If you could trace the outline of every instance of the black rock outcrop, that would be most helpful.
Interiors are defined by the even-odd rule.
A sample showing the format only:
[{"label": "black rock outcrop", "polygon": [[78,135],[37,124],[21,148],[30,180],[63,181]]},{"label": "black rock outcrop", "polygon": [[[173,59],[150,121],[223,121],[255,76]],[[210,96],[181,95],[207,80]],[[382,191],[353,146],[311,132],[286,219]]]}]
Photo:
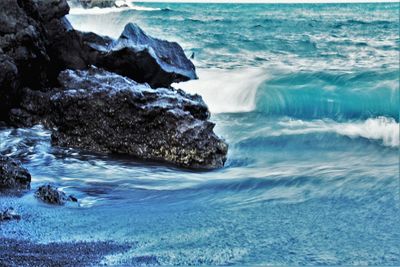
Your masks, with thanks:
[{"label": "black rock outcrop", "polygon": [[168,87],[173,83],[197,78],[194,65],[185,55],[179,44],[153,38],[147,35],[135,24],[128,24],[118,40],[97,35],[93,33],[84,33],[74,30],[65,16],[70,11],[66,0],[1,0],[0,5],[0,100],[2,104],[0,108],[0,120],[7,120],[8,112],[11,108],[18,105],[21,94],[21,88],[26,87],[36,90],[43,90],[56,85],[59,72],[66,69],[86,69],[93,65],[131,78],[139,82],[146,82],[154,88],[159,87]]},{"label": "black rock outcrop", "polygon": [[0,155],[0,190],[25,190],[30,188],[31,176],[27,170],[21,166],[20,162],[17,161],[5,156]]},{"label": "black rock outcrop", "polygon": [[55,187],[51,185],[44,185],[39,187],[35,193],[35,196],[42,201],[49,204],[58,205],[64,205],[67,201],[77,202],[76,198],[72,196],[68,196],[62,191]]},{"label": "black rock outcrop", "polygon": [[118,40],[113,42],[90,42],[84,38],[91,48],[98,51],[98,55],[93,65],[94,65],[130,78],[140,83],[147,83],[154,88],[161,87],[167,87],[176,82],[186,81],[197,78],[194,65],[186,56],[180,45],[176,43],[158,39],[149,36],[136,24],[130,23],[125,26],[124,30]]},{"label": "black rock outcrop", "polygon": [[52,58],[57,59],[54,61],[63,63],[63,68],[76,69],[85,69],[93,65],[104,69],[130,78],[140,83],[148,83],[152,88],[163,87],[168,87],[173,83],[185,81],[197,78],[194,65],[186,56],[183,50],[179,44],[162,40],[148,36],[138,25],[130,23],[125,26],[124,30],[118,40],[113,40],[112,38],[100,36],[93,33],[85,33],[74,30],[69,30],[52,44]]},{"label": "black rock outcrop", "polygon": [[32,13],[27,1],[3,0],[0,3],[0,104],[0,120],[6,116],[9,108],[18,103],[19,90],[22,86],[27,85],[34,87],[43,85],[42,82],[46,80],[46,67],[49,61],[45,47],[44,30],[41,26],[39,21],[34,18],[37,14]]},{"label": "black rock outcrop", "polygon": [[70,10],[66,0],[1,0],[0,8],[0,121],[5,121],[13,126],[24,127],[40,123],[53,130],[52,143],[58,146],[79,148],[95,152],[128,154],[143,159],[165,161],[182,167],[211,169],[222,167],[226,159],[227,144],[213,133],[214,124],[210,122],[208,109],[200,96],[187,94],[171,87],[172,83],[197,78],[194,65],[185,55],[179,44],[153,38],[147,35],[135,24],[128,24],[118,40],[91,33],[85,33],[74,30],[65,17]]},{"label": "black rock outcrop", "polygon": [[21,216],[11,207],[1,211],[0,212],[0,222],[5,221],[16,220],[20,220],[21,218]]},{"label": "black rock outcrop", "polygon": [[61,65],[52,61],[48,52],[48,48],[53,38],[59,30],[55,25],[61,24],[64,19],[63,17],[69,12],[69,6],[65,0],[1,0],[0,3],[0,104],[0,120],[7,121],[8,111],[13,107],[18,106],[21,96],[21,88],[27,86],[33,89],[42,89],[47,87],[55,81],[58,75],[57,71],[53,71],[53,65]]},{"label": "black rock outcrop", "polygon": [[200,96],[187,94],[181,90],[174,90],[163,88],[153,89],[145,84],[139,84],[132,80],[100,69],[93,68],[86,71],[77,71],[67,70],[62,72],[59,78],[62,88],[49,92],[42,92],[26,91],[26,98],[22,103],[23,109],[13,110],[13,121],[18,125],[34,124],[40,122],[54,129],[52,136],[52,143],[57,146],[78,148],[95,152],[128,154],[143,159],[165,161],[183,167],[209,169],[222,167],[226,159],[227,149],[226,143],[213,133],[214,124],[208,121],[210,115],[206,106]]}]

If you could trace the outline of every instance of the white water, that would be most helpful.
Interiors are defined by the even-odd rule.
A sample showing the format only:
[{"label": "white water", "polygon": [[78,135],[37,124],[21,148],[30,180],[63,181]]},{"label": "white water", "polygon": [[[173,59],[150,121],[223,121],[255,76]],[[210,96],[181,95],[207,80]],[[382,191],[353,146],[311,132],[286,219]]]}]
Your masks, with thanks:
[{"label": "white water", "polygon": [[200,79],[172,85],[182,89],[190,93],[196,93],[202,96],[212,113],[227,113],[246,112],[253,111],[256,107],[256,94],[258,88],[268,77],[262,68],[243,68],[239,69],[230,70],[216,69],[198,69],[197,72]]},{"label": "white water", "polygon": [[74,15],[96,15],[113,13],[117,13],[130,10],[143,11],[158,11],[162,9],[158,8],[153,8],[147,7],[137,6],[129,2],[123,1],[117,1],[116,3],[118,7],[102,8],[95,7],[93,8],[87,9],[80,7],[72,7],[69,13],[69,14]]},{"label": "white water", "polygon": [[360,137],[373,140],[378,140],[382,141],[383,145],[391,147],[399,147],[399,130],[400,124],[396,122],[393,118],[379,117],[377,118],[370,118],[365,121],[348,122],[342,123],[334,121],[317,120],[313,121],[291,120],[280,122],[280,125],[285,127],[284,129],[268,134],[271,135],[296,135],[314,133],[333,133],[354,138],[358,138]]}]

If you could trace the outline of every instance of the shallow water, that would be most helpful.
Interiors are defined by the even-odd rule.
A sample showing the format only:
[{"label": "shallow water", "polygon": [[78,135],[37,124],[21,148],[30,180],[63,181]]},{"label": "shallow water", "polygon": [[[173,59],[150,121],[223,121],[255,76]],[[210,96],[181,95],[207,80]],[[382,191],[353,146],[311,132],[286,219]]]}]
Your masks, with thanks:
[{"label": "shallow water", "polygon": [[117,242],[137,242],[137,246],[125,253],[106,257],[104,264],[136,264],[135,257],[153,255],[160,264],[172,265],[209,264],[345,264],[400,265],[399,144],[399,27],[398,4],[270,5],[141,3],[124,10],[112,9],[85,11],[73,9],[69,18],[76,28],[117,37],[127,22],[135,22],[153,36],[180,42],[188,55],[194,54],[200,80],[175,85],[203,96],[212,111],[217,133],[228,141],[230,149],[225,169],[208,172],[193,172],[150,163],[136,162],[126,157],[106,156],[50,147],[50,133],[37,126],[31,129],[0,129],[0,152],[21,159],[33,176],[32,188],[36,188],[45,182],[52,182],[80,198],[80,205],[70,205],[65,208],[55,208],[40,204],[29,194],[20,199],[3,198],[0,206],[14,205],[24,218],[19,222],[0,225],[0,236],[23,237],[39,242],[83,240],[113,240]]}]

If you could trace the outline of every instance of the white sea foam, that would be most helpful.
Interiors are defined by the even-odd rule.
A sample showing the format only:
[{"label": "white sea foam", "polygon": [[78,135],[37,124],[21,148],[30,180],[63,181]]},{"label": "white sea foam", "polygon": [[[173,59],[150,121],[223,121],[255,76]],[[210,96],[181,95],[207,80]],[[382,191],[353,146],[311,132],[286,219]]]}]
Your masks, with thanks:
[{"label": "white sea foam", "polygon": [[370,118],[364,121],[346,122],[342,123],[330,120],[329,121],[323,120],[308,121],[298,120],[288,120],[278,123],[284,128],[277,131],[270,133],[270,135],[294,135],[316,133],[328,133],[330,132],[353,138],[358,138],[360,137],[373,140],[378,140],[382,141],[383,145],[391,147],[399,147],[399,130],[400,124],[396,122],[393,118],[381,117],[376,118]]},{"label": "white sea foam", "polygon": [[88,9],[87,9],[80,7],[72,7],[69,13],[72,15],[97,15],[113,13],[117,13],[129,10],[144,11],[158,11],[162,10],[159,8],[155,8],[139,6],[133,4],[129,2],[121,1],[117,1],[116,4],[120,7],[100,8],[96,7]]},{"label": "white sea foam", "polygon": [[209,107],[210,111],[214,113],[223,113],[246,112],[253,111],[256,107],[256,96],[257,90],[261,83],[266,80],[267,76],[264,69],[260,68],[242,68],[240,69],[229,70],[217,69],[199,69],[198,72],[199,80],[193,80],[188,82],[176,84],[174,86],[183,89],[188,92],[192,93],[196,93],[202,96]]}]

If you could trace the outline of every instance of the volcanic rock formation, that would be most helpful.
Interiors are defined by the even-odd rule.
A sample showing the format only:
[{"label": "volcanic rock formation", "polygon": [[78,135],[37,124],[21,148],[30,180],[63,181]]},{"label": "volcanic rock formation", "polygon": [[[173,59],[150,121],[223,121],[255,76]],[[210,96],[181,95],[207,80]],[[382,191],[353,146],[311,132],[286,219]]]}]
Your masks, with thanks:
[{"label": "volcanic rock formation", "polygon": [[208,121],[210,115],[206,106],[200,96],[187,94],[181,90],[162,88],[154,89],[145,84],[140,84],[128,78],[96,68],[85,71],[77,71],[67,70],[60,73],[59,80],[62,87],[49,92],[26,91],[22,108],[13,110],[12,119],[16,125],[33,125],[37,123],[41,123],[53,129],[52,142],[55,146],[80,148],[85,150],[104,153],[115,153],[128,154],[138,158],[168,162],[182,167],[211,169],[222,167],[226,159],[227,145],[213,133],[214,124]]},{"label": "volcanic rock formation", "polygon": [[21,166],[21,163],[8,157],[0,155],[0,190],[17,190],[17,191],[21,190],[25,190],[30,188],[31,176],[27,170]]},{"label": "volcanic rock formation", "polygon": [[227,144],[213,133],[214,124],[208,121],[209,117],[208,109],[200,96],[187,94],[170,86],[173,83],[197,78],[194,65],[185,55],[179,44],[157,39],[147,35],[135,24],[128,24],[118,40],[91,33],[85,33],[74,30],[65,16],[70,10],[66,0],[1,0],[0,5],[0,104],[0,120],[19,127],[31,126],[40,123],[53,130],[52,143],[58,146],[79,148],[95,152],[118,153],[128,154],[143,159],[164,161],[183,167],[208,169],[222,167],[226,159]]}]

